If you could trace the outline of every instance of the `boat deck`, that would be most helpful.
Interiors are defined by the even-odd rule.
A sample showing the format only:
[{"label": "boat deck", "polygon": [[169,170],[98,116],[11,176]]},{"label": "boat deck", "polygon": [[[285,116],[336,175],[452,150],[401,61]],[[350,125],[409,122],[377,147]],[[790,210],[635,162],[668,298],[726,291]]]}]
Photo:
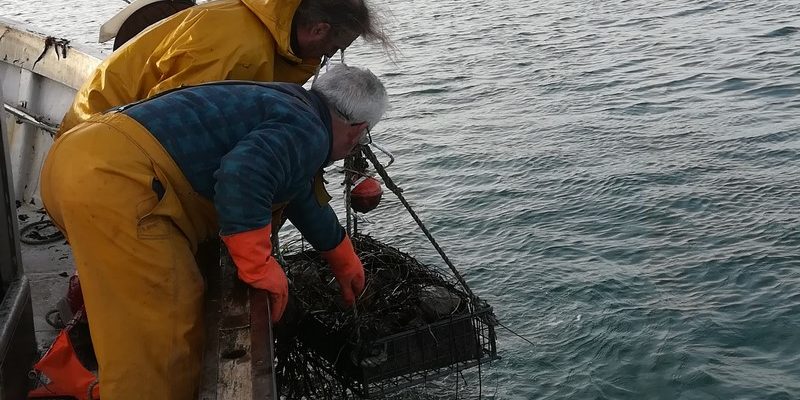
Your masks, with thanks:
[{"label": "boat deck", "polygon": [[[58,333],[58,329],[51,326],[46,319],[48,312],[56,307],[59,300],[65,295],[70,277],[73,273],[74,266],[70,248],[63,239],[56,242],[38,245],[32,245],[24,242],[20,243],[23,267],[26,275],[30,281],[35,330],[37,346],[41,354],[45,351]],[[44,216],[40,208],[22,204],[17,210],[19,226],[21,230],[30,223],[40,221]]]}]

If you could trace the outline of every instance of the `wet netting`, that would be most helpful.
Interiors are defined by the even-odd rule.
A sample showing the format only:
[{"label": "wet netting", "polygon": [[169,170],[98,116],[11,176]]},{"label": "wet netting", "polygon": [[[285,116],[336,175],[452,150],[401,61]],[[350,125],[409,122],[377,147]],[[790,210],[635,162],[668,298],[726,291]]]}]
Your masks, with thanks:
[{"label": "wet netting", "polygon": [[495,339],[490,306],[459,289],[457,283],[399,250],[365,235],[353,235],[353,244],[364,265],[366,286],[353,307],[345,307],[341,302],[338,284],[317,251],[284,252],[290,286],[290,303],[280,325],[276,326],[276,377],[281,396],[290,399],[312,398],[319,399],[336,398],[383,397],[409,387],[474,366],[496,357]]}]

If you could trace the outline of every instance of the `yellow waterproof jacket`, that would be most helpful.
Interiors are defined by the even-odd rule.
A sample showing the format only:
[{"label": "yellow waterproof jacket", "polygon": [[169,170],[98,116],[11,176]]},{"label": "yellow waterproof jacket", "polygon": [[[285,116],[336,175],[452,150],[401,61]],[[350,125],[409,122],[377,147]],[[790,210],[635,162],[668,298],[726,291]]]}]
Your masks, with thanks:
[{"label": "yellow waterproof jacket", "polygon": [[117,50],[104,60],[78,92],[72,106],[63,119],[57,136],[89,118],[93,114],[149,97],[159,92],[181,86],[220,80],[243,80],[287,82],[303,84],[313,75],[321,60],[317,59],[302,60],[294,55],[290,46],[293,15],[301,0],[219,0],[192,7],[172,16],[149,28]]}]

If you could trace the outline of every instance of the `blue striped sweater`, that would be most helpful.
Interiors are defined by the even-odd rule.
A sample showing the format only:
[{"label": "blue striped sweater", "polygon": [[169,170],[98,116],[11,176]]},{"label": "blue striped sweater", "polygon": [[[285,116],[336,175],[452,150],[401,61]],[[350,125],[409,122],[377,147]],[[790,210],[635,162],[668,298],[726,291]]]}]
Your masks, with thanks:
[{"label": "blue striped sweater", "polygon": [[338,245],[345,233],[330,205],[319,205],[313,191],[313,180],[317,172],[329,162],[332,140],[331,120],[327,105],[319,95],[294,84],[237,82],[228,81],[195,86],[172,91],[123,108],[122,112],[139,122],[160,142],[182,171],[196,192],[213,201],[217,211],[221,234],[226,235],[262,228],[271,222],[271,208],[274,203],[289,202],[285,214],[317,250],[328,250]]}]

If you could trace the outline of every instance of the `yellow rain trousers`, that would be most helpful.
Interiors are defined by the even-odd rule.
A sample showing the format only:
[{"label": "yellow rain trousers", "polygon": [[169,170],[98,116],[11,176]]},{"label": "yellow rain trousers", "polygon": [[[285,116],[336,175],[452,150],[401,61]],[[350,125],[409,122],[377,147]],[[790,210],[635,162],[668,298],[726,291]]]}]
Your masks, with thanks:
[{"label": "yellow rain trousers", "polygon": [[181,86],[221,80],[246,80],[270,82],[286,82],[303,84],[314,74],[321,60],[317,59],[300,60],[291,49],[292,18],[301,0],[218,0],[189,8],[162,21],[142,32],[104,60],[79,90],[71,107],[63,118],[57,137],[96,113],[146,98],[163,91]]},{"label": "yellow rain trousers", "polygon": [[[179,400],[196,398],[200,378],[203,344],[202,314],[204,283],[194,257],[199,242],[217,234],[216,214],[212,203],[194,192],[185,177],[157,140],[134,120],[122,114],[112,113],[94,116],[90,121],[68,132],[52,146],[41,172],[41,194],[48,213],[69,241],[80,278],[95,351],[99,362],[100,398],[108,400],[145,399]],[[153,187],[156,178],[164,189],[160,200]]]}]

